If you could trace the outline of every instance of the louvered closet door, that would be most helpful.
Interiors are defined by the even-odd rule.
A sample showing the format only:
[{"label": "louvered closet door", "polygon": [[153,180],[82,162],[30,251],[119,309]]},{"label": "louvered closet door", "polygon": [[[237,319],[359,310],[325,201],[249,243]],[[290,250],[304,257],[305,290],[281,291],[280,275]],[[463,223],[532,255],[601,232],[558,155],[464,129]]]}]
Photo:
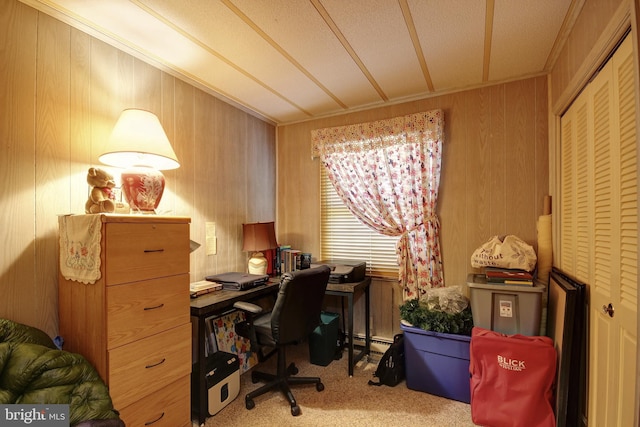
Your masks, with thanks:
[{"label": "louvered closet door", "polygon": [[590,310],[589,317],[589,379],[588,424],[595,426],[632,426],[634,419],[637,337],[637,254],[638,250],[637,157],[633,55],[631,40],[628,36],[607,64],[587,87],[562,118],[561,127],[560,242],[559,267],[589,285]]},{"label": "louvered closet door", "polygon": [[589,277],[591,228],[589,213],[589,206],[591,206],[590,187],[583,183],[588,183],[589,167],[593,160],[592,139],[587,137],[592,131],[593,112],[586,96],[582,96],[574,102],[571,109],[562,117],[562,141],[561,154],[563,170],[561,184],[561,205],[560,214],[562,227],[560,243],[561,247],[561,268],[566,271],[571,271],[578,280],[585,280]]}]

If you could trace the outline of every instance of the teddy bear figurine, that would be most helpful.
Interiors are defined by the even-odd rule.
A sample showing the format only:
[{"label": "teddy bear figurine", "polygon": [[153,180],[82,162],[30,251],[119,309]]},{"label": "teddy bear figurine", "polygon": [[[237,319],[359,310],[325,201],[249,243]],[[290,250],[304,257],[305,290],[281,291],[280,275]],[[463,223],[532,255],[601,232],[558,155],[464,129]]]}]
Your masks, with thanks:
[{"label": "teddy bear figurine", "polygon": [[115,186],[115,182],[112,175],[101,169],[92,167],[88,169],[87,182],[91,187],[90,195],[85,205],[85,213],[89,214],[106,213],[111,213],[115,212],[118,205],[115,200],[115,195],[112,190]]}]

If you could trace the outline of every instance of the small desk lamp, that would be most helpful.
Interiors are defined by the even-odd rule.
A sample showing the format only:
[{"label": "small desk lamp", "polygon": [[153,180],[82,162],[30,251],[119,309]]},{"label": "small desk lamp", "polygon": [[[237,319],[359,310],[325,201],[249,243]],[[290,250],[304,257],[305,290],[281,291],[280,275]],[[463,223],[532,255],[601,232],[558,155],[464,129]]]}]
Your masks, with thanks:
[{"label": "small desk lamp", "polygon": [[275,248],[277,245],[275,234],[274,222],[268,222],[264,223],[257,223],[243,224],[243,251],[253,253],[248,263],[248,272],[251,274],[266,274],[267,268],[267,260],[261,251]]},{"label": "small desk lamp", "polygon": [[154,213],[160,202],[165,186],[165,180],[161,170],[175,169],[180,166],[176,155],[157,116],[150,112],[137,109],[126,109],[121,114],[113,130],[108,143],[106,152],[99,156],[99,160],[103,163],[112,166],[126,168],[122,173],[122,191],[132,210],[144,213]]}]

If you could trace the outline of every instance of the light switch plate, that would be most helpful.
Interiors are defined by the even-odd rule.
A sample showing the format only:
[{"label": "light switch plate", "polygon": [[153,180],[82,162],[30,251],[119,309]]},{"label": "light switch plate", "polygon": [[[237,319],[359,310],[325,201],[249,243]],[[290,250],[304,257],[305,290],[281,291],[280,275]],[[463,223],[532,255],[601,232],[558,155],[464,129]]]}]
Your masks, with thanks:
[{"label": "light switch plate", "polygon": [[215,234],[215,222],[206,222],[206,255],[215,255],[217,252],[217,238]]}]

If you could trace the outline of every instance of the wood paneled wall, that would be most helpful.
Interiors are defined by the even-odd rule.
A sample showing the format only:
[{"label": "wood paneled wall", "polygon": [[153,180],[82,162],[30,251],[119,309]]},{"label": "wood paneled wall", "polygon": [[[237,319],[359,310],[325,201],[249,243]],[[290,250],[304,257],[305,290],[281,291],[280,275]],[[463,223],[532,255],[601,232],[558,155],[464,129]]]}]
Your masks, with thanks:
[{"label": "wood paneled wall", "polygon": [[[312,129],[371,121],[439,108],[444,110],[445,134],[442,171],[438,209],[441,226],[441,242],[446,286],[465,286],[467,274],[471,272],[470,259],[473,250],[493,235],[512,234],[520,237],[537,248],[536,220],[543,212],[544,197],[549,191],[547,105],[547,77],[538,77],[398,105],[278,127],[277,158],[278,163],[277,226],[279,242],[310,252],[315,256],[320,255],[320,161],[311,157],[310,133]],[[372,312],[375,334],[389,339],[399,327],[397,309],[399,302],[397,285],[387,281],[373,281]]]},{"label": "wood paneled wall", "polygon": [[629,25],[629,15],[633,0],[584,0],[584,4],[568,36],[552,70],[549,75],[551,113],[561,114],[584,86],[600,64],[604,63],[606,58]]},{"label": "wood paneled wall", "polygon": [[[242,223],[275,220],[275,127],[242,111],[138,59],[15,0],[4,0],[0,12],[0,152],[0,209],[2,220],[0,239],[4,244],[0,264],[0,316],[41,328],[54,337],[57,333],[57,265],[58,259],[57,214],[83,213],[88,191],[85,174],[90,166],[101,166],[97,159],[121,110],[128,108],[144,108],[158,114],[181,164],[179,169],[166,172],[167,188],[159,209],[162,214],[191,216],[191,238],[204,245],[206,222],[215,222],[218,245],[216,255],[207,256],[203,246],[191,254],[191,280],[201,280],[206,274],[246,268],[247,255],[241,251]],[[118,176],[119,171],[103,167]]]}]

